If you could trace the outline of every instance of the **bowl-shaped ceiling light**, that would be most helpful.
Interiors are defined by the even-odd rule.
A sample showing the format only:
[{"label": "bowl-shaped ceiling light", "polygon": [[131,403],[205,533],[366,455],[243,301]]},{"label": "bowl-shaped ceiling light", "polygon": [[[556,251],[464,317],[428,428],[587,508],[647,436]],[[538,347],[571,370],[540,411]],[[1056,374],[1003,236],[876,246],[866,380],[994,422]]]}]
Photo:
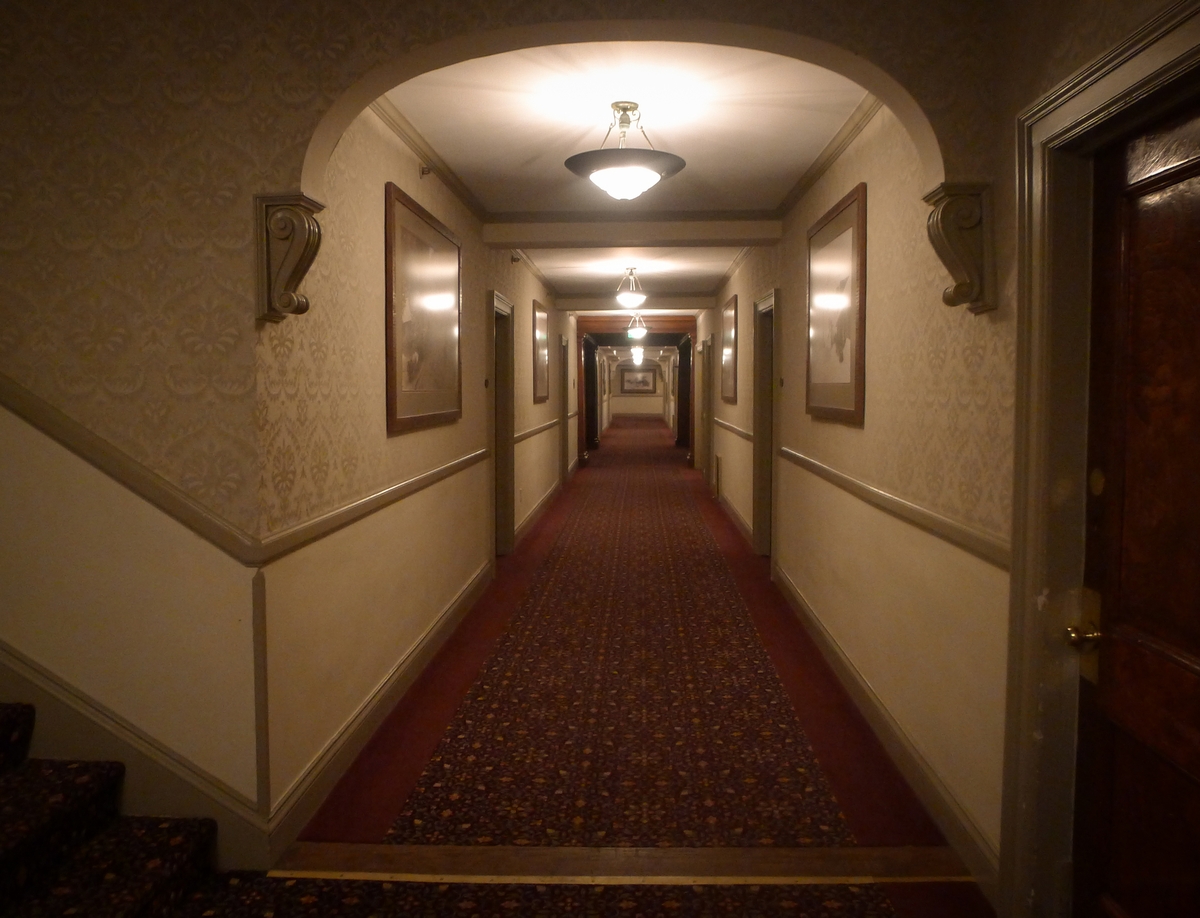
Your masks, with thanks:
[{"label": "bowl-shaped ceiling light", "polygon": [[627,337],[634,340],[638,340],[645,337],[648,330],[640,315],[635,314],[630,323],[627,329]]},{"label": "bowl-shaped ceiling light", "polygon": [[646,299],[646,294],[642,291],[640,283],[636,275],[636,268],[632,267],[627,269],[625,275],[617,287],[616,299],[621,306],[627,308],[636,308],[642,305]]},{"label": "bowl-shaped ceiling light", "polygon": [[[628,200],[635,198],[664,178],[668,178],[683,169],[686,164],[680,156],[654,149],[652,143],[649,149],[626,147],[627,135],[631,127],[636,126],[650,145],[649,139],[641,125],[637,103],[620,101],[612,103],[614,118],[600,148],[573,155],[565,161],[565,166],[577,175],[587,178],[615,199]],[[602,148],[615,126],[619,135],[617,148]]]}]

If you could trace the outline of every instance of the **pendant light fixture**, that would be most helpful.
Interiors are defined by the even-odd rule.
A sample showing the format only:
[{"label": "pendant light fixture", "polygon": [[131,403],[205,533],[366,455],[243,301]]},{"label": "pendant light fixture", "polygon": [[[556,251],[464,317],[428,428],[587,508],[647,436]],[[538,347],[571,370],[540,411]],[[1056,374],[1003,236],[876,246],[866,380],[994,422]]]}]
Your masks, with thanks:
[{"label": "pendant light fixture", "polygon": [[[615,199],[628,200],[635,198],[664,178],[668,178],[683,169],[686,163],[680,156],[654,149],[641,124],[637,103],[625,101],[612,102],[613,118],[600,148],[573,155],[565,161],[565,166],[577,175],[587,178]],[[649,149],[627,147],[627,134],[635,126],[650,145]],[[615,126],[618,131],[618,147],[606,149],[602,148]]]},{"label": "pendant light fixture", "polygon": [[616,299],[621,306],[628,308],[635,308],[641,306],[646,299],[646,294],[642,291],[640,283],[636,275],[636,268],[631,267],[626,269],[625,275],[620,282],[617,289]]},{"label": "pendant light fixture", "polygon": [[633,361],[636,366],[641,366],[643,359],[644,349],[639,346],[633,346],[631,350]]},{"label": "pendant light fixture", "polygon": [[627,329],[627,337],[634,340],[638,340],[646,336],[648,329],[639,314],[635,314],[632,319]]}]

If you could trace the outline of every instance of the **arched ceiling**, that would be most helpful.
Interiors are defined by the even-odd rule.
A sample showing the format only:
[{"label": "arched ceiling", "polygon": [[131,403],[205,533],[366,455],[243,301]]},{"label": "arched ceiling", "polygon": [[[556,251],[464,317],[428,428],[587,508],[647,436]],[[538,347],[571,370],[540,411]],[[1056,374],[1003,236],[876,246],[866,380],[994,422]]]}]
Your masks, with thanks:
[{"label": "arched ceiling", "polygon": [[[420,147],[429,163],[485,222],[485,239],[492,245],[521,249],[567,309],[572,298],[610,296],[627,267],[636,267],[653,304],[654,295],[713,295],[745,245],[777,239],[781,214],[793,202],[798,186],[850,121],[872,100],[860,86],[840,75],[794,58],[743,48],[683,42],[623,41],[544,46],[490,55],[424,73],[390,90],[374,107]],[[567,156],[600,146],[611,119],[612,101],[637,101],[650,142],[687,160],[687,168],[633,201],[617,202],[562,165]],[[643,137],[631,135],[631,147],[644,145]]]}]

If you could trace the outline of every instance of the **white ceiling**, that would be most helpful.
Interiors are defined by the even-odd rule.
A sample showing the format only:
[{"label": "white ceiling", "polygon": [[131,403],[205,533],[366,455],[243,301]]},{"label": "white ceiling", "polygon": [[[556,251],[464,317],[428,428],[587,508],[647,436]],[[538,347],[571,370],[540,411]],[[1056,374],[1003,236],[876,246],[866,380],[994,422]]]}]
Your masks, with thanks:
[{"label": "white ceiling", "polygon": [[[762,215],[775,211],[866,95],[864,89],[837,74],[791,58],[739,48],[688,43],[628,41],[547,46],[479,58],[423,74],[387,92],[387,98],[498,223],[507,220],[653,219],[657,217]],[[526,254],[560,296],[613,292],[625,268],[635,266],[650,292],[691,293],[714,290],[741,249],[710,245],[691,249],[526,249]],[[572,154],[599,147],[611,120],[612,101],[637,101],[650,139],[656,147],[679,155],[687,161],[686,169],[632,201],[619,203],[567,170],[562,162]],[[630,146],[645,145],[641,137],[631,137]]]}]

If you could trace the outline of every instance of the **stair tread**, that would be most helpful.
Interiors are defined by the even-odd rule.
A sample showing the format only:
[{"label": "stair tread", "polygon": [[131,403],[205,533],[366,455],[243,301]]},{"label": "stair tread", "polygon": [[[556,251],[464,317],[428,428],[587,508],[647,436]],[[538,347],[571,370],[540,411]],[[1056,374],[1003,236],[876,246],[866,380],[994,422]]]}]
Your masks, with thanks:
[{"label": "stair tread", "polygon": [[102,830],[116,818],[124,767],[123,763],[30,759],[16,769],[0,774],[0,913],[21,896],[35,894],[46,886],[66,853]]},{"label": "stair tread", "polygon": [[187,888],[209,872],[216,829],[214,820],[195,818],[124,817],[81,847],[64,865],[45,892],[20,904],[20,914],[36,918],[43,916],[85,913],[90,916],[124,916],[143,913],[148,908],[160,910],[176,901],[187,892]]},{"label": "stair tread", "polygon": [[71,816],[78,809],[98,805],[115,813],[116,796],[124,773],[124,764],[117,762],[86,762],[63,760],[30,759],[17,768],[0,775],[0,861],[33,834]]},{"label": "stair tread", "polygon": [[22,703],[0,703],[0,772],[7,771],[18,766],[26,760],[32,736],[36,713],[33,705]]}]

